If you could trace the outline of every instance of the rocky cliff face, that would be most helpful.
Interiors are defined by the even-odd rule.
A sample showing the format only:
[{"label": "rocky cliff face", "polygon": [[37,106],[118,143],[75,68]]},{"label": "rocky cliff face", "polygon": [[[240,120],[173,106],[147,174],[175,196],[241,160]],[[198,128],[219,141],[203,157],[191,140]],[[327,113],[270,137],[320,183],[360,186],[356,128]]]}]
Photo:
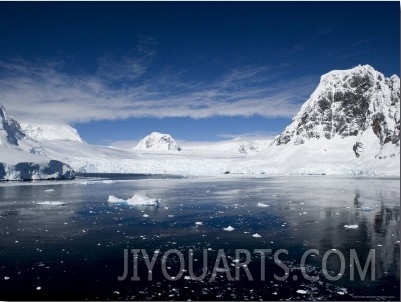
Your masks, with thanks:
[{"label": "rocky cliff face", "polygon": [[[335,137],[355,137],[355,141],[351,147],[358,158],[362,149],[370,148],[372,144],[380,144],[380,150],[375,156],[379,158],[395,156],[400,149],[400,79],[395,74],[389,79],[369,65],[364,65],[348,70],[341,70],[332,71],[322,76],[319,85],[302,107],[297,115],[293,118],[293,122],[273,141],[272,145],[295,144],[306,144],[311,140],[330,140]],[[374,133],[374,139],[366,139],[368,132]]]}]

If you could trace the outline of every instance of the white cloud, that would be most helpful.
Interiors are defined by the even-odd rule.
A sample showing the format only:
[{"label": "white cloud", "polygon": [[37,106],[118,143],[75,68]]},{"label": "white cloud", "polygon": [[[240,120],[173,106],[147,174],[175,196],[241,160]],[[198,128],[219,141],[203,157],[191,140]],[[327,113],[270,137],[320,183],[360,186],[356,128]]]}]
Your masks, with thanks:
[{"label": "white cloud", "polygon": [[[188,81],[180,75],[169,72],[152,76],[148,74],[138,82],[124,82],[127,78],[136,79],[147,73],[149,58],[154,54],[142,45],[143,56],[138,59],[126,58],[111,69],[112,62],[105,59],[99,66],[99,70],[109,65],[109,77],[103,76],[98,73],[93,75],[71,74],[64,71],[62,62],[27,62],[19,59],[11,62],[0,61],[0,104],[4,104],[10,113],[22,121],[50,120],[67,123],[84,122],[95,120],[113,120],[134,117],[188,117],[196,119],[217,116],[247,116],[258,115],[266,117],[292,117],[317,83],[315,77],[304,77],[299,79],[283,81],[282,70],[272,70],[268,68],[250,66],[234,69],[213,83],[207,83]],[[126,85],[116,85],[116,80]]]}]

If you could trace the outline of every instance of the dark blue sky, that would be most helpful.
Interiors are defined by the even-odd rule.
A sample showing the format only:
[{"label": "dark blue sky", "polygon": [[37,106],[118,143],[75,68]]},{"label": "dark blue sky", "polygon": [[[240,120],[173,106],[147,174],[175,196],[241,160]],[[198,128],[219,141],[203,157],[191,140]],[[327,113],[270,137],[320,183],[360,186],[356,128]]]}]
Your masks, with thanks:
[{"label": "dark blue sky", "polygon": [[87,141],[98,143],[109,141],[138,139],[152,131],[168,132],[179,139],[214,140],[226,134],[258,133],[275,134],[281,131],[318,83],[321,75],[333,69],[348,69],[360,64],[369,64],[386,75],[400,74],[400,2],[160,2],[100,2],[94,3],[0,2],[0,85],[1,101],[18,119],[37,121],[41,115],[46,120],[58,120],[73,124]]}]

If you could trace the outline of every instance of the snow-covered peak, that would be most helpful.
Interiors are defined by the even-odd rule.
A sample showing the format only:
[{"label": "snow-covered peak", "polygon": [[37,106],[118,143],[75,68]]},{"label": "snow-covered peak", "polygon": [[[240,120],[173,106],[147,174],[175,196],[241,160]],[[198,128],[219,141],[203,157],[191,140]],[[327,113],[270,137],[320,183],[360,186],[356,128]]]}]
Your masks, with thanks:
[{"label": "snow-covered peak", "polygon": [[136,150],[157,151],[181,151],[181,148],[169,134],[163,134],[156,132],[152,132],[152,133],[141,140],[134,149]]},{"label": "snow-covered peak", "polygon": [[366,78],[367,77],[373,80],[379,77],[383,79],[386,78],[381,73],[375,70],[372,66],[368,65],[359,65],[353,68],[345,70],[333,70],[321,76],[320,84],[327,83],[335,87],[344,83],[350,80],[349,77],[356,77],[360,76]]},{"label": "snow-covered peak", "polygon": [[238,152],[244,154],[253,154],[257,153],[261,151],[261,146],[252,142],[247,141],[242,143],[241,143],[238,148]]},{"label": "snow-covered peak", "polygon": [[68,125],[39,124],[41,125],[34,124],[22,123],[22,128],[26,134],[38,141],[54,141],[61,140],[78,142],[82,143],[83,141],[76,129]]}]

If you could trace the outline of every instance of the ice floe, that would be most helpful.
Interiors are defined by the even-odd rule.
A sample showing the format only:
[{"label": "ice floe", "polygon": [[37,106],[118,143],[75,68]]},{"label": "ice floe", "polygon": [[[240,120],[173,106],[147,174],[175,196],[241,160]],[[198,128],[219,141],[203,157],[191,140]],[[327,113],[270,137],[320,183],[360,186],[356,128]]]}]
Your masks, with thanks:
[{"label": "ice floe", "polygon": [[349,229],[358,229],[359,228],[358,225],[344,225],[344,228]]},{"label": "ice floe", "polygon": [[135,195],[130,198],[126,199],[121,199],[112,195],[109,195],[108,200],[108,202],[113,203],[124,203],[128,205],[135,206],[154,206],[159,207],[160,203],[159,199],[151,198],[137,194],[133,194]]},{"label": "ice floe", "polygon": [[229,231],[230,232],[234,230],[236,228],[231,227],[233,226],[229,226],[222,229],[225,231]]}]

